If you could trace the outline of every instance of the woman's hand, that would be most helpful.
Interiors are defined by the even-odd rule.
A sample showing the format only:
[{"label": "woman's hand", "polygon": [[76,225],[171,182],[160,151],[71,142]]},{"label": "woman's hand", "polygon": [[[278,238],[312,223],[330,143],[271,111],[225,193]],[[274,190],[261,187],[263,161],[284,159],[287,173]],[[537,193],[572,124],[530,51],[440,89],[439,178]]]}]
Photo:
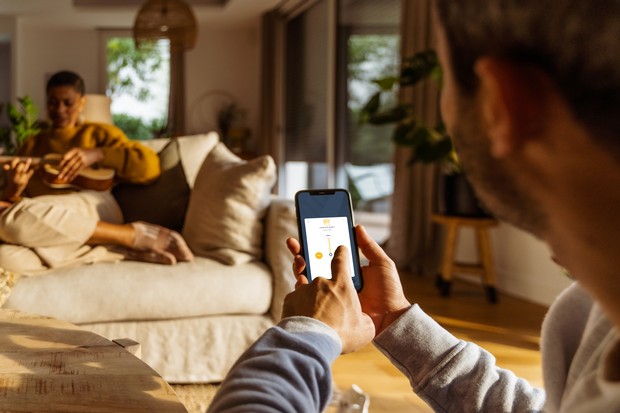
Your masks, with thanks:
[{"label": "woman's hand", "polygon": [[64,181],[69,182],[76,178],[81,171],[94,164],[103,160],[104,156],[103,152],[101,148],[72,148],[64,154],[59,166],[59,173],[58,178]]},{"label": "woman's hand", "polygon": [[3,164],[3,168],[6,173],[7,179],[7,183],[3,193],[3,200],[14,202],[20,198],[35,170],[31,168],[33,159],[29,158],[22,159],[18,158],[13,158],[11,162]]},{"label": "woman's hand", "polygon": [[[362,252],[369,260],[369,264],[362,267],[362,273],[364,284],[363,290],[358,295],[362,311],[371,319],[374,324],[375,335],[380,333],[411,306],[404,295],[397,270],[394,263],[360,225],[356,229],[356,233],[358,244]],[[287,241],[287,246],[294,256],[293,271],[297,279],[296,290],[309,282],[302,273],[306,265],[305,261],[300,254],[300,243],[296,240],[290,237]],[[288,297],[289,301],[285,303],[286,315],[309,315],[307,314],[293,314],[302,306],[303,302],[314,299],[318,307],[321,301],[328,301],[329,297],[321,299],[316,291],[311,291],[305,296],[297,291]],[[332,263],[332,272],[334,276],[345,274],[349,282],[341,285],[346,288],[348,294],[356,294],[347,266],[343,267]],[[332,313],[357,310],[353,308],[345,309],[335,299],[325,305]],[[318,277],[311,283],[324,284],[328,280]],[[347,315],[339,314],[341,320],[346,320]],[[333,327],[330,320],[321,320]],[[349,332],[345,333],[354,336],[355,332]],[[341,335],[343,342],[348,338]],[[300,302],[292,302],[293,298]],[[317,316],[313,318],[322,319]]]}]

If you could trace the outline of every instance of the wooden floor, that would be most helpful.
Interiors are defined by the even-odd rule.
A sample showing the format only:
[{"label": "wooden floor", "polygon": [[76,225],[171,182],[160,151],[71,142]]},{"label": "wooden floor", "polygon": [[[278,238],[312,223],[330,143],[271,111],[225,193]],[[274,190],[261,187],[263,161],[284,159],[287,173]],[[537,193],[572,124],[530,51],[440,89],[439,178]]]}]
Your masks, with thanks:
[{"label": "wooden floor", "polygon": [[[410,301],[417,303],[429,314],[442,325],[460,338],[475,342],[495,355],[499,366],[510,369],[536,386],[542,386],[539,347],[539,329],[547,308],[521,300],[500,294],[498,304],[491,304],[486,301],[483,288],[481,286],[457,280],[453,283],[451,297],[443,298],[438,295],[433,279],[402,272],[401,276],[406,293]],[[432,412],[413,392],[407,380],[374,346],[370,345],[358,352],[342,356],[336,361],[333,370],[333,376],[336,386],[342,391],[349,389],[355,383],[370,396],[370,413]]]}]

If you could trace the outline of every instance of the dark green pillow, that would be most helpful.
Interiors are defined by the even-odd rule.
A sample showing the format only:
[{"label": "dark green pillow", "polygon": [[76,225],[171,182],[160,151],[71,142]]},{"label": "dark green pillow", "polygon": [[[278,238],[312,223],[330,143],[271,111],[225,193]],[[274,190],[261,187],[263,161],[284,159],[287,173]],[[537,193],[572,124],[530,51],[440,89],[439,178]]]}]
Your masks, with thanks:
[{"label": "dark green pillow", "polygon": [[181,162],[178,141],[173,138],[158,154],[160,159],[161,175],[156,181],[146,185],[123,183],[117,185],[113,188],[112,193],[119,205],[124,216],[124,221],[128,223],[136,221],[144,221],[166,227],[180,232],[182,229],[189,200],[190,190]]}]

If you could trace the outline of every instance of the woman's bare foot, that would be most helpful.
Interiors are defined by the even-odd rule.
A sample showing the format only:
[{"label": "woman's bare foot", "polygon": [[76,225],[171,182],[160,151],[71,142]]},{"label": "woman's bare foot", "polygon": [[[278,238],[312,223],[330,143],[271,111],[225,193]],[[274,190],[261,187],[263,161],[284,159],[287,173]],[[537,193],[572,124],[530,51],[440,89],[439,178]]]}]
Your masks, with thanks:
[{"label": "woman's bare foot", "polygon": [[135,232],[131,248],[141,253],[148,253],[149,257],[152,256],[163,261],[171,261],[171,265],[179,261],[190,261],[194,259],[193,254],[180,234],[167,228],[145,222],[139,221],[130,224],[134,229]]}]

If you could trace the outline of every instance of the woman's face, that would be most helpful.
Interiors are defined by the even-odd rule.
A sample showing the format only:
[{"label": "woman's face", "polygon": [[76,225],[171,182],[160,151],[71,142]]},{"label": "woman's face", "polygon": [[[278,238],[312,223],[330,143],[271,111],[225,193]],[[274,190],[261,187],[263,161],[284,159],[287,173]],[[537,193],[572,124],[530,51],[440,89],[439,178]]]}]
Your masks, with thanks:
[{"label": "woman's face", "polygon": [[71,86],[59,86],[50,88],[47,94],[47,105],[48,115],[52,123],[52,126],[56,128],[64,128],[76,126],[79,115],[82,111],[85,101],[85,97],[77,92],[75,88]]}]

